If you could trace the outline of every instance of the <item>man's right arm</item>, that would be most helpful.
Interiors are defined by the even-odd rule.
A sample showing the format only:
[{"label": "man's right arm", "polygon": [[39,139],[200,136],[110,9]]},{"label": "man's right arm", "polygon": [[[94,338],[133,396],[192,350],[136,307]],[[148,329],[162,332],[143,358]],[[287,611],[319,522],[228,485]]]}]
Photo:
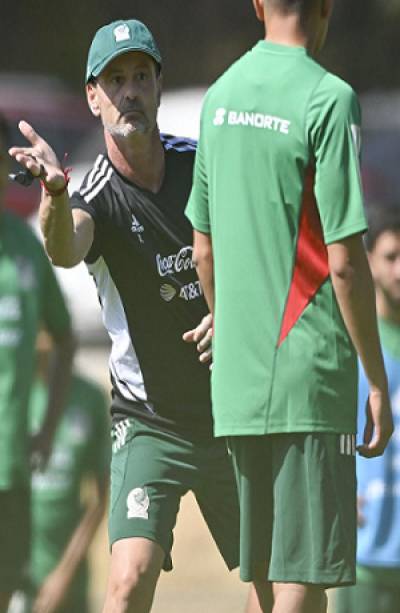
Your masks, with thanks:
[{"label": "man's right arm", "polygon": [[366,409],[367,419],[363,443],[358,449],[361,455],[372,457],[382,454],[393,431],[393,423],[390,405],[387,381],[378,333],[375,303],[375,291],[361,235],[359,233],[328,245],[329,268],[333,286],[342,316],[351,339],[363,365],[369,384],[370,391]]},{"label": "man's right arm", "polygon": [[55,197],[48,194],[43,190],[39,213],[41,230],[43,235],[46,252],[54,265],[69,268],[75,266],[85,258],[92,244],[94,235],[94,221],[88,213],[80,209],[71,210],[69,199],[67,192]]},{"label": "man's right arm", "polygon": [[45,140],[40,137],[28,123],[21,121],[19,125],[20,131],[31,145],[27,147],[12,147],[8,153],[35,176],[41,178],[44,183],[43,187],[39,213],[41,230],[43,234],[46,251],[54,265],[68,268],[74,266],[84,259],[92,245],[94,234],[94,222],[90,215],[82,210],[71,211],[67,189],[67,179],[60,163],[53,150]]}]

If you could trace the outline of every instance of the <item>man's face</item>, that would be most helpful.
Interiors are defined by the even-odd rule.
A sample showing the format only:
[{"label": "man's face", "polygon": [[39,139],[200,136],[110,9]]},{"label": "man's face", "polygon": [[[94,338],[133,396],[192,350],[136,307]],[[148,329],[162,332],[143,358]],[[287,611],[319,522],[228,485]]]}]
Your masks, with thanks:
[{"label": "man's face", "polygon": [[390,307],[400,309],[400,231],[384,231],[378,238],[373,249],[369,254],[369,260],[373,277],[377,290]]},{"label": "man's face", "polygon": [[95,84],[88,84],[87,89],[88,101],[93,113],[100,118],[106,130],[115,136],[127,137],[134,133],[151,133],[155,128],[157,121],[157,113],[160,101],[161,85],[161,79],[157,71],[156,65],[152,58],[145,53],[132,51],[122,54],[109,63],[99,76]]}]

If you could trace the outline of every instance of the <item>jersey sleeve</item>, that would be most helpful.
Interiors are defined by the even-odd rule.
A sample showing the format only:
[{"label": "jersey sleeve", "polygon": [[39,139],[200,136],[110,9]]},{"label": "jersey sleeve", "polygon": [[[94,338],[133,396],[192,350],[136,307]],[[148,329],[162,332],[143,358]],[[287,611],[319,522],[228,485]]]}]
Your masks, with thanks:
[{"label": "jersey sleeve", "polygon": [[94,222],[94,235],[93,242],[85,259],[85,263],[94,263],[101,254],[100,224],[99,209],[95,205],[95,200],[91,200],[90,202],[86,202],[85,198],[78,192],[74,192],[70,199],[70,203],[71,209],[81,209],[88,213],[92,218]]},{"label": "jersey sleeve", "polygon": [[71,318],[52,266],[49,261],[40,244],[39,246],[41,253],[41,264],[43,271],[40,291],[41,293],[41,321],[48,332],[55,338],[60,338],[71,329]]},{"label": "jersey sleeve", "polygon": [[366,231],[367,225],[364,210],[359,161],[361,125],[361,115],[358,100],[352,89],[346,84],[332,75],[327,74],[322,80],[310,103],[307,120],[307,134],[315,164],[315,195],[319,211],[326,245],[335,242],[357,233]]},{"label": "jersey sleeve", "polygon": [[204,233],[210,233],[210,221],[208,191],[208,178],[206,169],[205,150],[205,137],[204,133],[203,122],[201,122],[201,126],[200,137],[197,149],[194,168],[192,189],[185,212],[194,229]]},{"label": "jersey sleeve", "polygon": [[88,213],[96,223],[97,214],[96,213],[96,208],[94,205],[94,201],[86,202],[85,198],[80,193],[76,191],[72,195],[70,199],[70,204],[72,209],[81,209]]}]

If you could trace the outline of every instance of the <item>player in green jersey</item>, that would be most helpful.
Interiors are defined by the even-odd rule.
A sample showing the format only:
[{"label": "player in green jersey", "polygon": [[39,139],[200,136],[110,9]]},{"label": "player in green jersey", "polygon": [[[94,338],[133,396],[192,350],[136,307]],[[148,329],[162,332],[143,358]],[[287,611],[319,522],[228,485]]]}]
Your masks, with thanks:
[{"label": "player in green jersey", "polygon": [[[36,613],[60,613],[70,611],[88,612],[88,572],[86,556],[89,545],[105,511],[109,459],[111,448],[109,433],[110,428],[104,394],[98,386],[74,373],[72,378],[63,413],[55,435],[52,452],[45,471],[34,471],[32,478],[32,540],[29,576],[34,596],[32,611]],[[40,428],[46,403],[48,379],[48,363],[51,347],[48,336],[42,332],[38,341],[38,368],[30,403],[30,431],[35,432]],[[90,491],[90,499],[83,508],[81,502],[82,486],[89,487],[89,483],[94,484]]]},{"label": "player in green jersey", "polygon": [[[4,192],[6,187],[8,167],[7,156],[8,132],[6,122],[0,117],[0,373],[0,609],[0,613],[5,613],[12,592],[18,587],[29,547],[29,504],[30,456],[33,451],[35,461],[45,462],[50,451],[51,442],[68,382],[72,355],[72,340],[69,316],[53,272],[41,245],[26,224],[4,210]],[[46,416],[40,431],[31,442],[28,433],[28,404],[35,363],[35,341],[39,325],[44,326],[53,338],[55,346],[50,378],[50,393]]]},{"label": "player in green jersey", "polygon": [[324,587],[355,582],[355,440],[357,393],[357,351],[361,357],[370,385],[367,426],[360,452],[369,457],[382,453],[393,429],[386,379],[377,330],[373,285],[361,237],[366,228],[359,174],[360,115],[357,97],[348,85],[322,68],[310,57],[323,45],[332,9],[332,0],[253,0],[257,15],[265,24],[267,37],[241,58],[208,91],[203,107],[193,187],[187,210],[195,230],[194,259],[214,319],[212,394],[216,436],[228,436],[237,474],[241,508],[241,579],[256,582],[257,590],[250,596],[263,610],[278,613],[319,613],[326,608]]}]

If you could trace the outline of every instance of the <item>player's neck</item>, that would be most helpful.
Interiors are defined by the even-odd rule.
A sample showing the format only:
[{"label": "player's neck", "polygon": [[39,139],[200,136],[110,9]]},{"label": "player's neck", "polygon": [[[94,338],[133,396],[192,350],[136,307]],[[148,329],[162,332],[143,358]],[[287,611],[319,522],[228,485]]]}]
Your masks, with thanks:
[{"label": "player's neck", "polygon": [[105,134],[108,155],[112,163],[119,172],[130,181],[146,190],[156,193],[160,190],[164,178],[165,166],[165,162],[164,149],[161,143],[158,128],[150,135],[136,135],[126,138],[115,138],[106,133]]},{"label": "player's neck", "polygon": [[377,289],[376,298],[377,313],[379,318],[381,318],[395,325],[400,326],[400,308],[398,304],[392,304],[392,302],[385,297],[379,289]]},{"label": "player's neck", "polygon": [[294,46],[307,48],[309,43],[308,36],[300,26],[299,19],[296,15],[283,16],[277,13],[274,13],[265,20],[266,32],[265,40],[277,44],[288,46]]}]

